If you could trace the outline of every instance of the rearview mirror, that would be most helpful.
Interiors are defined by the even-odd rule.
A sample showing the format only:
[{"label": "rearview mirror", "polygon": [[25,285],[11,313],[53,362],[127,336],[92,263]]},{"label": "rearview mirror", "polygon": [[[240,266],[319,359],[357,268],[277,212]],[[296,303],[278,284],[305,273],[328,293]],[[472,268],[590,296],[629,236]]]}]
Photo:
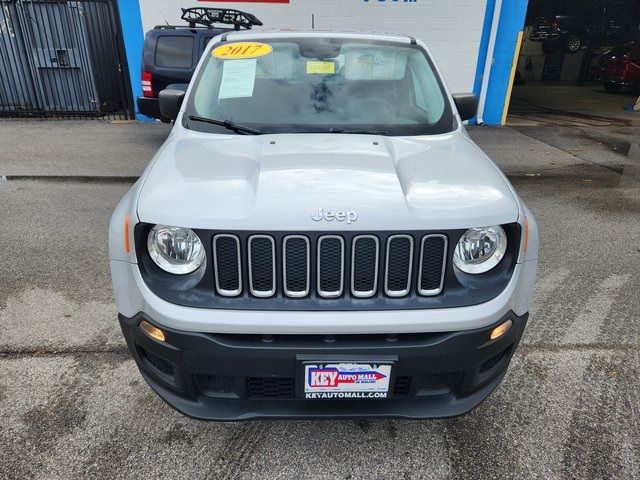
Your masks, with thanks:
[{"label": "rearview mirror", "polygon": [[476,116],[478,108],[478,99],[476,95],[472,93],[460,93],[452,95],[457,109],[460,116],[463,121],[469,120]]},{"label": "rearview mirror", "polygon": [[164,89],[159,94],[159,108],[162,115],[163,116],[171,120],[176,120],[185,96],[185,91],[174,89]]}]

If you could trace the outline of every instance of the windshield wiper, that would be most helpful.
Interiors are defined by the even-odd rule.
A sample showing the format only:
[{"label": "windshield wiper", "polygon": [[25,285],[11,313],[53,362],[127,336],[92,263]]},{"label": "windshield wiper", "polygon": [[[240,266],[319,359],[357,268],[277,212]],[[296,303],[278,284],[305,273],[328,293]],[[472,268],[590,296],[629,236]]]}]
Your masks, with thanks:
[{"label": "windshield wiper", "polygon": [[357,134],[380,135],[389,135],[389,132],[381,130],[367,130],[363,129],[359,130],[355,129],[350,129],[338,128],[332,127],[328,133],[347,134]]},{"label": "windshield wiper", "polygon": [[207,123],[224,127],[237,133],[242,133],[256,135],[260,135],[264,133],[259,130],[250,127],[235,123],[231,121],[225,120],[221,120],[210,118],[193,115],[189,115],[188,118],[191,121]]}]

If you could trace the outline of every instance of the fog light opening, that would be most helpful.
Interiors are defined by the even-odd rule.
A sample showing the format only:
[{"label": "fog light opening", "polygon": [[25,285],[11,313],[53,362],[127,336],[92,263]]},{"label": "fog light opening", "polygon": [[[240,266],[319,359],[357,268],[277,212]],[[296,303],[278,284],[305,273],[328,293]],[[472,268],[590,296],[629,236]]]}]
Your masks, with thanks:
[{"label": "fog light opening", "polygon": [[148,336],[155,340],[161,342],[165,342],[165,335],[163,331],[157,328],[146,321],[142,320],[139,325],[140,329]]},{"label": "fog light opening", "polygon": [[513,320],[509,319],[497,327],[492,330],[490,336],[491,340],[494,340],[499,338],[502,336],[511,329],[513,325]]}]

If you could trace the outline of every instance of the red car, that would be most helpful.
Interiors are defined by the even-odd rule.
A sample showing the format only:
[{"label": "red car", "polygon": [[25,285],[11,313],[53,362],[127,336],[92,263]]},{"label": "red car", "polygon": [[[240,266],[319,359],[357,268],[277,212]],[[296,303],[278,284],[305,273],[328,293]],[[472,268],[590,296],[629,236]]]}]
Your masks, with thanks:
[{"label": "red car", "polygon": [[601,56],[597,77],[598,81],[602,82],[607,91],[615,92],[626,86],[636,90],[640,90],[640,46],[636,45],[617,47]]}]

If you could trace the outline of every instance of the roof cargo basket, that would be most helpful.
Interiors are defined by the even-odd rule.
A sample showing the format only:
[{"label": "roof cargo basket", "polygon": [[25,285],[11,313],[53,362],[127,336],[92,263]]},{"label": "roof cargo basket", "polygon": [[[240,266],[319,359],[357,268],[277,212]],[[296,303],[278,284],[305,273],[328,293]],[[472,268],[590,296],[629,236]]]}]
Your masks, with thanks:
[{"label": "roof cargo basket", "polygon": [[203,25],[211,28],[215,24],[221,24],[234,25],[236,30],[240,30],[241,28],[250,29],[254,26],[262,26],[263,24],[257,17],[249,13],[231,9],[200,7],[195,7],[191,8],[182,8],[182,14],[181,18],[189,23],[190,28],[194,28],[197,25]]}]

